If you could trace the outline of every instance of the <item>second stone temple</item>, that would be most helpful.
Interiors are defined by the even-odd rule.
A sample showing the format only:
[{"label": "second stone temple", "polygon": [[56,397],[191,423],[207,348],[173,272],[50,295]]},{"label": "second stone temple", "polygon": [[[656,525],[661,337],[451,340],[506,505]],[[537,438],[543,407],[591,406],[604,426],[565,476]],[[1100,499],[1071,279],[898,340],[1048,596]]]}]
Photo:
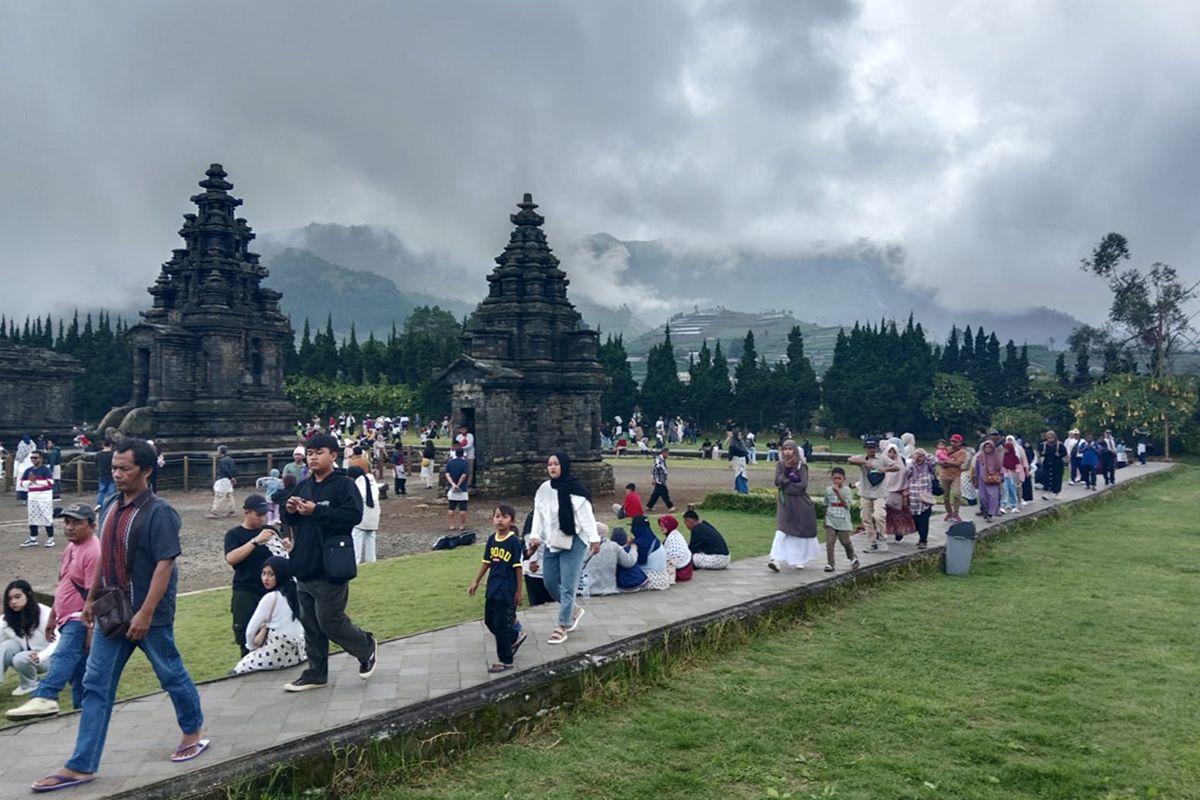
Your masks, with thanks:
[{"label": "second stone temple", "polygon": [[548,244],[542,227],[544,221],[530,195],[526,193],[517,213],[509,216],[515,227],[489,278],[489,293],[476,310],[464,339],[463,354],[439,376],[451,388],[454,419],[474,433],[476,442],[475,486],[492,496],[531,496],[546,476],[546,459],[557,450],[565,451],[572,459],[572,472],[595,493],[613,489],[612,468],[603,462],[600,446],[601,394],[610,381],[598,359],[599,333],[586,327],[565,293],[569,281]]}]

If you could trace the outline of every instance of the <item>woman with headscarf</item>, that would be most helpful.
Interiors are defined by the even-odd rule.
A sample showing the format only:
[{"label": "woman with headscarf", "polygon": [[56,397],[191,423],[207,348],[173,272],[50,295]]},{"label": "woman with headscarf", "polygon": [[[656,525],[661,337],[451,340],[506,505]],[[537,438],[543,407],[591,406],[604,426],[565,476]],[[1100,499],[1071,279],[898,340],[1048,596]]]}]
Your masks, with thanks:
[{"label": "woman with headscarf", "polygon": [[1003,480],[1002,492],[1001,513],[1015,513],[1019,510],[1020,498],[1019,488],[1024,481],[1025,475],[1025,469],[1023,463],[1023,451],[1019,450],[1014,437],[1009,435],[1004,442],[1002,456]]},{"label": "woman with headscarf", "polygon": [[[627,548],[625,533],[619,527],[610,534],[605,523],[597,522],[597,528],[602,540],[599,551],[585,562],[582,582],[585,596],[599,596],[616,594],[623,589],[619,581],[619,574],[622,568],[636,568],[637,558],[636,552]],[[638,588],[646,581],[643,575],[633,588]]]},{"label": "woman with headscarf", "polygon": [[246,654],[233,669],[233,674],[243,674],[254,671],[278,669],[298,665],[306,660],[304,632],[299,617],[299,604],[296,586],[287,557],[273,556],[265,561],[261,573],[261,579],[266,592],[260,600],[246,628]]},{"label": "woman with headscarf", "polygon": [[[639,549],[636,544],[628,538],[624,529],[617,527],[611,532],[610,539],[620,547],[628,558],[619,558],[616,570],[616,583],[619,591],[626,592],[638,591],[648,587],[649,579],[645,572],[637,563]],[[631,559],[632,563],[626,566]]]},{"label": "woman with headscarf", "polygon": [[585,610],[576,606],[575,599],[585,554],[589,549],[593,555],[599,551],[600,542],[588,489],[570,472],[570,459],[565,452],[559,451],[547,459],[548,480],[539,487],[534,498],[533,522],[529,542],[545,542],[546,548],[543,563],[544,587],[560,605],[558,624],[548,638],[548,644],[561,644],[567,640],[569,632],[575,630]]},{"label": "woman with headscarf", "polygon": [[678,520],[672,515],[668,514],[658,517],[658,523],[664,533],[664,540],[663,545],[669,569],[673,568],[671,582],[685,582],[691,579],[693,574],[692,555],[687,543],[678,528]]},{"label": "woman with headscarf", "polygon": [[727,448],[730,460],[730,466],[734,473],[734,491],[746,495],[749,491],[747,465],[748,451],[742,441],[739,431],[735,428],[731,433],[728,442]]},{"label": "woman with headscarf", "polygon": [[18,444],[14,453],[14,469],[13,474],[17,479],[15,483],[18,500],[24,503],[27,498],[27,490],[21,485],[20,478],[32,465],[31,455],[36,451],[36,447],[29,435],[25,433]]},{"label": "woman with headscarf", "polygon": [[633,537],[633,543],[637,551],[637,564],[647,576],[647,582],[643,588],[647,590],[659,591],[668,589],[671,583],[669,567],[665,549],[653,532],[649,523],[644,515],[631,520],[631,530]]},{"label": "woman with headscarf", "polygon": [[785,562],[798,569],[803,568],[808,561],[823,559],[824,553],[817,537],[817,524],[815,508],[807,493],[809,474],[803,452],[793,439],[787,439],[782,445],[775,472],[775,483],[777,494],[776,532],[769,556],[768,567],[777,573]]},{"label": "woman with headscarf", "polygon": [[908,508],[919,537],[917,547],[922,550],[927,548],[927,543],[931,513],[936,500],[933,494],[934,467],[932,461],[924,449],[916,448],[913,452],[912,460],[906,471]]},{"label": "woman with headscarf", "polygon": [[363,514],[361,519],[352,530],[352,534],[356,563],[376,562],[376,541],[381,515],[378,485],[373,473],[356,465],[349,468],[348,473],[363,500]]},{"label": "woman with headscarf", "polygon": [[1003,462],[1002,457],[991,440],[984,440],[975,459],[973,474],[975,487],[978,492],[980,508],[985,520],[989,521],[1000,513],[1001,490],[1003,483]]},{"label": "woman with headscarf", "polygon": [[917,448],[915,437],[911,432],[904,432],[900,438],[900,453],[903,457],[906,464],[911,464]]},{"label": "woman with headscarf", "polygon": [[897,440],[890,440],[882,448],[884,458],[880,463],[900,467],[893,471],[888,471],[887,466],[881,466],[885,474],[882,486],[885,492],[885,525],[887,533],[894,536],[897,543],[905,536],[917,530],[909,505],[908,496],[908,474],[904,460],[900,453],[900,445]]}]

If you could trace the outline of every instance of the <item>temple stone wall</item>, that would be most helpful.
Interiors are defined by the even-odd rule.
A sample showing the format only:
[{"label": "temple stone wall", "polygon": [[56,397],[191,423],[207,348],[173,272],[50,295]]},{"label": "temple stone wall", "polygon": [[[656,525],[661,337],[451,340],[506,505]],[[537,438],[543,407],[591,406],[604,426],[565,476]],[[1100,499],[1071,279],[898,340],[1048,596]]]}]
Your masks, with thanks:
[{"label": "temple stone wall", "polygon": [[10,447],[21,436],[27,433],[33,435],[44,432],[63,440],[68,440],[74,423],[72,416],[74,379],[84,372],[78,361],[72,357],[45,349],[0,343],[0,441]]}]

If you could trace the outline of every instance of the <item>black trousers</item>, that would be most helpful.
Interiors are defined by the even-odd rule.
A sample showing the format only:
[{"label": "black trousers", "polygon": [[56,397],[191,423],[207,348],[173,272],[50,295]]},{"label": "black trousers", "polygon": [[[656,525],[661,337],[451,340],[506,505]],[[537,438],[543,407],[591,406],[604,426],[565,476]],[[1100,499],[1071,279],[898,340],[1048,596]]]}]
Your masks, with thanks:
[{"label": "black trousers", "polygon": [[1105,485],[1111,485],[1115,483],[1116,457],[1116,453],[1105,453],[1102,457],[1101,461]]},{"label": "black trousers", "polygon": [[394,480],[394,493],[397,495],[406,495],[406,486],[407,478],[396,477]]},{"label": "black trousers", "polygon": [[1081,463],[1079,466],[1079,479],[1083,484],[1089,488],[1094,488],[1096,484],[1096,467],[1089,465],[1085,465]]},{"label": "black trousers", "polygon": [[657,502],[660,498],[664,501],[668,509],[673,508],[674,505],[670,497],[668,488],[666,484],[655,484],[647,504],[646,509],[653,510]]},{"label": "black trousers", "polygon": [[1034,499],[1034,489],[1032,477],[1027,475],[1022,483],[1021,492],[1022,501],[1029,502]]},{"label": "black trousers", "polygon": [[306,652],[308,663],[303,675],[319,682],[328,682],[329,641],[333,641],[361,662],[369,658],[372,653],[371,635],[363,631],[352,622],[345,611],[348,599],[348,583],[336,583],[321,579],[297,581],[298,597],[300,604],[300,620],[304,629]]},{"label": "black trousers", "polygon": [[249,652],[246,646],[246,628],[256,609],[262,594],[239,589],[233,589],[231,597],[232,628],[235,642],[239,647],[243,657]]},{"label": "black trousers", "polygon": [[919,514],[913,515],[914,522],[919,536],[919,543],[926,543],[928,538],[930,518],[931,518],[932,509],[927,509]]},{"label": "black trousers", "polygon": [[516,610],[513,598],[501,597],[488,597],[485,602],[485,624],[496,640],[496,646],[497,658],[500,663],[507,664],[513,663],[512,647],[516,639],[516,632],[514,627]]}]

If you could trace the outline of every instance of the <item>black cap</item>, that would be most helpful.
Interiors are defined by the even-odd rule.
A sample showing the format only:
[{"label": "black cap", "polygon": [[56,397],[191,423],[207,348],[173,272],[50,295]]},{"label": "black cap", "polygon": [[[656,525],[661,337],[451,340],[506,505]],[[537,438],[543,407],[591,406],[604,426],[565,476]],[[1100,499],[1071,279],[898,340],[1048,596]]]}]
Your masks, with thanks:
[{"label": "black cap", "polygon": [[263,495],[253,494],[247,497],[243,505],[243,509],[262,514],[267,514],[271,505]]},{"label": "black cap", "polygon": [[878,449],[879,443],[878,439],[872,438],[867,438],[864,443],[864,447],[867,449]]},{"label": "black cap", "polygon": [[96,517],[95,511],[93,507],[85,503],[76,503],[65,507],[55,509],[54,516],[59,517],[68,517],[82,520],[95,521]]}]

